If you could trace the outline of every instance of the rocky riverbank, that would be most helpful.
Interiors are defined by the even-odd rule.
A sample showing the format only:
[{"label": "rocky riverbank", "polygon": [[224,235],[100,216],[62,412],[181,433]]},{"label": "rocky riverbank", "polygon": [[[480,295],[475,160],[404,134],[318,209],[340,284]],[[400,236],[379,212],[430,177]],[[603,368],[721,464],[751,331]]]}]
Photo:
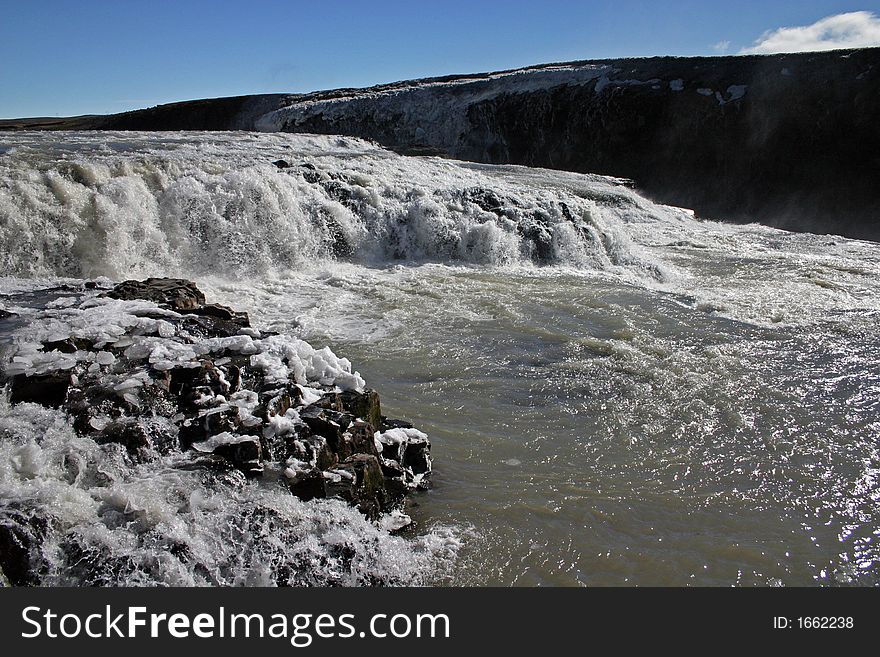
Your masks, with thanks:
[{"label": "rocky riverbank", "polygon": [[[77,435],[114,452],[131,467],[163,459],[174,468],[241,486],[255,480],[274,489],[281,488],[303,501],[337,498],[353,506],[384,530],[399,531],[411,522],[401,509],[407,493],[428,487],[432,464],[428,437],[408,423],[383,416],[378,392],[369,388],[347,360],[300,340],[251,328],[247,314],[207,301],[193,282],[178,279],[154,278],[111,285],[101,281],[28,292],[10,298],[10,304],[41,309],[28,319],[6,310],[0,316],[0,332],[8,352],[2,376],[12,405],[29,403],[61,411]],[[0,565],[10,584],[38,584],[46,556],[43,545],[52,514],[6,498],[0,511]],[[84,464],[68,460],[60,464],[69,480],[85,476]],[[297,583],[296,577],[277,577],[275,583]]]}]

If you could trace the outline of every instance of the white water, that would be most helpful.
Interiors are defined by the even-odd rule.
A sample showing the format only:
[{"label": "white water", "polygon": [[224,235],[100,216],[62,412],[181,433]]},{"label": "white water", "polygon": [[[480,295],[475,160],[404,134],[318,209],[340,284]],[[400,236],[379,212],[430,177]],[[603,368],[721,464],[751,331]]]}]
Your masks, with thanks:
[{"label": "white water", "polygon": [[[422,536],[412,541],[386,536],[339,504],[308,505],[251,487],[210,490],[180,474],[115,464],[109,483],[71,483],[59,463],[70,451],[85,464],[97,461],[92,441],[73,437],[63,420],[35,407],[5,408],[3,499],[33,499],[64,512],[66,532],[91,532],[113,555],[139,555],[128,581],[156,581],[157,548],[145,536],[165,545],[186,525],[188,549],[226,556],[209,576],[180,569],[165,582],[258,582],[268,547],[251,538],[215,545],[239,508],[269,507],[291,525],[284,545],[305,546],[320,578],[334,582],[333,541],[354,545],[359,563],[379,581],[445,581],[457,541],[464,542],[450,576],[453,582],[512,584],[876,583],[878,428],[877,312],[880,247],[868,242],[698,221],[685,211],[653,204],[611,179],[522,168],[473,165],[431,158],[403,158],[358,139],[296,135],[23,133],[6,138],[0,150],[0,252],[7,293],[67,278],[169,276],[194,277],[210,298],[250,312],[256,325],[332,346],[381,391],[386,412],[413,420],[434,442],[436,488],[409,511],[422,522]],[[125,508],[146,509],[150,532],[132,532],[108,522],[106,494]],[[215,502],[209,514],[177,498],[192,489]],[[280,157],[295,166],[281,171],[270,163]]]},{"label": "white water", "polygon": [[[352,138],[308,136],[245,136],[219,133],[197,140],[187,136],[118,134],[99,144],[89,135],[68,134],[49,146],[41,136],[14,136],[0,165],[0,217],[3,223],[0,257],[8,274],[22,276],[138,276],[172,271],[194,276],[212,274],[240,277],[293,269],[331,254],[335,235],[341,234],[354,251],[353,260],[369,265],[383,265],[391,259],[509,265],[530,260],[535,247],[516,232],[539,224],[550,261],[597,270],[643,271],[662,279],[654,263],[634,250],[618,226],[620,211],[609,212],[605,204],[556,190],[518,186],[444,160],[411,160],[398,157],[372,144]],[[487,189],[498,195],[505,216],[494,215],[469,200],[468,191]],[[325,186],[305,180],[301,166],[280,172],[269,162],[286,156],[295,164],[311,164]],[[608,181],[596,178],[594,194],[615,196],[618,192]],[[622,203],[633,203],[635,197],[620,190]],[[579,239],[578,230],[587,234],[590,240]]]}]

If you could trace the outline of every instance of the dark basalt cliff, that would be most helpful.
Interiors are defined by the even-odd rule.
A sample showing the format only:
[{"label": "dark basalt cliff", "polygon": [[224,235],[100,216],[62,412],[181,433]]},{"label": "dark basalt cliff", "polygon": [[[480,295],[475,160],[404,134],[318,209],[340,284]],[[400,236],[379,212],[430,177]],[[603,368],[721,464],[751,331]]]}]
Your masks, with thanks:
[{"label": "dark basalt cliff", "polygon": [[[511,72],[410,81],[360,90],[340,90],[296,96],[265,96],[178,104],[92,120],[94,127],[106,129],[263,129],[349,135],[371,139],[402,153],[433,154],[486,163],[519,164],[632,178],[639,190],[660,202],[693,208],[700,216],[739,222],[761,222],[788,229],[838,234],[880,240],[880,48],[817,53],[713,58],[660,58],[593,61],[535,67]],[[80,116],[76,128],[89,121]]]},{"label": "dark basalt cliff", "polygon": [[[880,239],[880,48],[826,53],[716,58],[665,58],[599,61],[569,65],[602,67],[593,81],[565,81],[564,74],[522,91],[508,78],[462,84],[421,86],[402,91],[375,93],[327,103],[314,96],[298,101],[305,109],[293,114],[280,127],[288,131],[348,134],[373,139],[397,151],[434,153],[485,163],[510,163],[632,178],[641,192],[661,202],[695,209],[701,216],[739,222],[760,222],[788,229],[841,234],[859,238]],[[454,131],[429,131],[409,107],[421,105],[430,116],[430,105],[449,103],[454,96],[464,115]],[[342,102],[352,105],[352,111],[341,111]],[[539,76],[541,68],[521,74]]]}]

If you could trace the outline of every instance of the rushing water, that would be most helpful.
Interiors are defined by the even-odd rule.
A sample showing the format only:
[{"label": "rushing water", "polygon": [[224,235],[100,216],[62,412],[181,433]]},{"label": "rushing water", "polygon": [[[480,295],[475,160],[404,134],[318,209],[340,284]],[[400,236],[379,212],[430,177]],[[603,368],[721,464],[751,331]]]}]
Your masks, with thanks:
[{"label": "rushing water", "polygon": [[[0,249],[8,291],[64,277],[171,275],[193,276],[211,299],[251,312],[253,324],[296,335],[347,357],[382,397],[386,414],[408,418],[432,437],[435,488],[410,503],[421,534],[408,540],[417,554],[443,554],[439,562],[419,555],[418,568],[436,583],[522,585],[738,585],[877,584],[880,579],[880,449],[879,246],[867,242],[697,221],[685,211],[655,205],[610,179],[512,167],[486,167],[432,159],[397,157],[363,141],[307,135],[20,134],[5,140],[0,158]],[[392,538],[371,563],[398,573],[408,558],[399,540]],[[305,505],[285,501],[291,521],[302,522]],[[19,495],[24,484],[7,475],[4,495]],[[296,166],[281,171],[268,163],[279,157]],[[134,479],[153,492],[145,472]],[[250,504],[238,494],[225,504]],[[211,534],[210,523],[190,531]],[[374,529],[357,528],[358,540]],[[97,522],[85,513],[80,525]]]}]

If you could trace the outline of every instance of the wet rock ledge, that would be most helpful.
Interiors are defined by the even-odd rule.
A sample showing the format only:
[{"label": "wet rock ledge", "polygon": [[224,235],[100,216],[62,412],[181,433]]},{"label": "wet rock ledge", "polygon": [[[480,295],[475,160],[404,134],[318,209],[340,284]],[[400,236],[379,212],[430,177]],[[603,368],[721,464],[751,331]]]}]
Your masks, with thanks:
[{"label": "wet rock ledge", "polygon": [[[350,502],[372,521],[383,517],[383,525],[394,531],[410,522],[400,509],[407,493],[428,487],[432,464],[428,437],[407,422],[383,417],[378,392],[367,388],[346,359],[338,358],[327,348],[317,350],[301,340],[251,328],[247,314],[207,301],[195,284],[183,279],[154,278],[126,281],[109,289],[93,282],[45,295],[44,306],[30,324],[19,322],[2,379],[14,404],[29,402],[60,409],[70,417],[76,432],[100,442],[121,444],[135,462],[177,455],[173,467],[206,470],[283,485],[302,500],[333,497]],[[3,323],[16,319],[16,314],[6,313]]]}]

